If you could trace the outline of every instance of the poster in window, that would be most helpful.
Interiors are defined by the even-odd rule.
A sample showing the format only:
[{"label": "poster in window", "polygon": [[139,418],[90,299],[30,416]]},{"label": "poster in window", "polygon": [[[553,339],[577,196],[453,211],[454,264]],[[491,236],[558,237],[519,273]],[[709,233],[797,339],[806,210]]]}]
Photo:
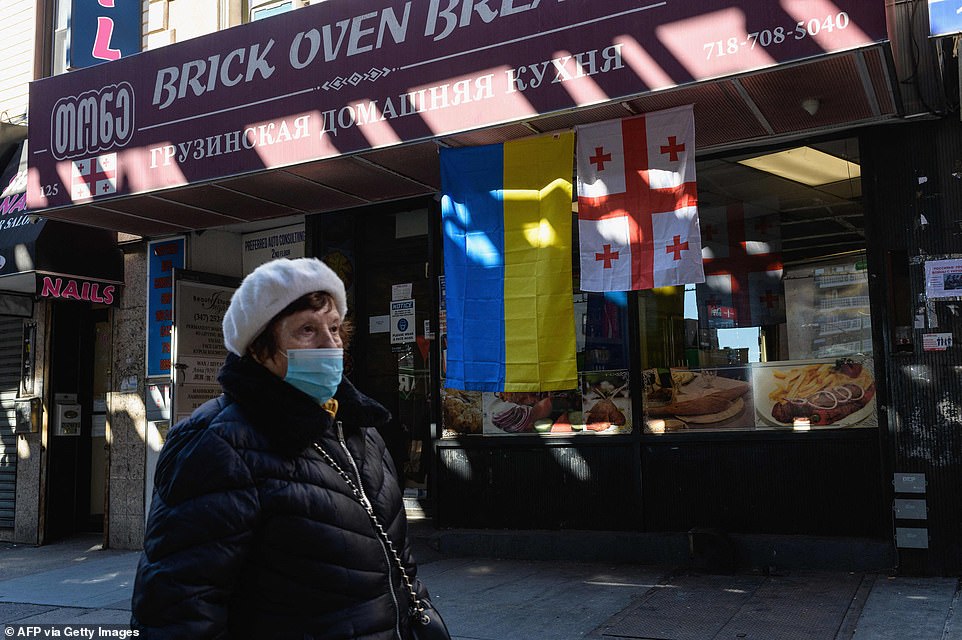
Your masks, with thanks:
[{"label": "poster in window", "polygon": [[629,370],[585,371],[580,376],[582,413],[586,432],[609,434],[630,433],[632,426],[631,399],[629,389]]},{"label": "poster in window", "polygon": [[754,425],[751,384],[748,380],[748,369],[744,366],[722,366],[697,369],[678,368],[674,369],[650,369],[643,372],[645,393],[646,431],[656,433],[686,429],[727,429],[750,428]]},{"label": "poster in window", "polygon": [[580,393],[575,389],[566,391],[536,392],[497,392],[484,394],[483,433],[487,435],[496,435],[539,434],[543,435],[560,434],[570,435],[584,430],[583,412]]},{"label": "poster in window", "polygon": [[946,259],[944,260],[930,260],[925,262],[925,288],[926,296],[930,299],[957,298],[962,297],[962,259]]},{"label": "poster in window", "polygon": [[480,435],[482,431],[483,418],[482,392],[476,391],[466,391],[446,388],[441,391],[442,403],[442,437],[455,437],[461,435]]},{"label": "poster in window", "polygon": [[854,356],[849,358],[800,360],[755,364],[752,369],[752,382],[759,427],[775,427],[801,429],[877,426],[874,372],[871,357]]},{"label": "poster in window", "polygon": [[483,434],[488,435],[530,435],[553,436],[599,434],[608,435],[630,433],[632,428],[631,399],[628,385],[629,375],[627,370],[588,371],[579,375],[578,389],[546,392],[500,392],[483,394]]},{"label": "poster in window", "polygon": [[223,339],[222,322],[232,295],[239,283],[233,280],[207,274],[177,270],[174,277],[175,299],[175,332],[174,359],[176,372],[172,392],[173,415],[175,421],[185,418],[206,401],[218,396],[222,391],[216,377],[228,354]]}]

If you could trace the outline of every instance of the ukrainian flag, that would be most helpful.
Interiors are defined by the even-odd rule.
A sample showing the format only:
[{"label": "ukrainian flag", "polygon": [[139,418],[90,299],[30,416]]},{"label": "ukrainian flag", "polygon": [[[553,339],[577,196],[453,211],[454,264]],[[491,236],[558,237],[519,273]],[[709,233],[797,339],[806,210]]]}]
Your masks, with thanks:
[{"label": "ukrainian flag", "polygon": [[446,387],[482,391],[545,391],[577,388],[577,373],[572,286],[572,216],[573,132],[537,137],[493,145],[441,150],[442,210],[447,328],[447,352]]}]

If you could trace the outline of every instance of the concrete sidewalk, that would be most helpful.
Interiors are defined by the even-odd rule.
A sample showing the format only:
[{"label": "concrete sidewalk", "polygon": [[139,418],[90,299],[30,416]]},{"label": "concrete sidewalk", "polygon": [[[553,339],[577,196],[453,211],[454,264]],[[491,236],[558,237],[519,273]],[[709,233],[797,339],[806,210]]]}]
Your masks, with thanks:
[{"label": "concrete sidewalk", "polygon": [[463,558],[441,560],[423,565],[421,574],[456,638],[471,640],[607,638],[657,640],[962,640],[962,622],[956,614],[959,603],[958,579],[892,578],[867,574],[801,571],[781,576],[738,575],[723,576],[673,572],[646,566],[535,562]]},{"label": "concrete sidewalk", "polygon": [[[793,571],[772,577],[754,574],[710,575],[656,566],[595,562],[556,562],[450,556],[419,544],[420,576],[428,586],[454,637],[461,640],[544,640],[624,638],[671,640],[962,640],[958,579],[895,578],[872,573]],[[0,543],[0,626],[59,624],[100,625],[126,624],[129,619],[129,598],[139,553],[100,549],[98,537],[82,537],[38,548]]]},{"label": "concrete sidewalk", "polygon": [[0,543],[0,624],[35,625],[60,624],[93,625],[129,624],[130,597],[140,552],[102,550],[100,536],[80,536],[64,542],[37,547]]}]

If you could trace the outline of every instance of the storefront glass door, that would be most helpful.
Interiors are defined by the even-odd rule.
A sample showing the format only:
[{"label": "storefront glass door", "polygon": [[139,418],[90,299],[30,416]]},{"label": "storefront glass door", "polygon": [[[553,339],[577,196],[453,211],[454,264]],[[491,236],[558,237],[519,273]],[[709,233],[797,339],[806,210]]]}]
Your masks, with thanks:
[{"label": "storefront glass door", "polygon": [[361,391],[383,404],[392,414],[392,421],[381,431],[397,468],[400,481],[408,497],[427,498],[432,438],[436,429],[434,414],[434,384],[436,361],[436,335],[435,320],[437,280],[431,267],[428,206],[412,205],[386,208],[360,213],[322,215],[316,222],[317,254],[341,275],[348,289],[349,315],[355,329],[346,364],[347,375]]}]

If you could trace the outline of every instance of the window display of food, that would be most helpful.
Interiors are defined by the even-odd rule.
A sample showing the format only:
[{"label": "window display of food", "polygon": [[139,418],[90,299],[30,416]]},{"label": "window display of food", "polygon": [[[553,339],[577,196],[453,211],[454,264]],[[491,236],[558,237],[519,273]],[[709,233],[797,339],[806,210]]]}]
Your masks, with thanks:
[{"label": "window display of food", "polygon": [[465,391],[453,389],[443,389],[442,394],[442,420],[443,436],[448,437],[466,434],[480,434],[482,430],[482,393],[475,391]]},{"label": "window display of food", "polygon": [[581,389],[555,392],[503,392],[483,394],[483,434],[490,435],[538,434],[543,435],[609,434],[629,433],[631,429],[631,403],[629,389],[629,376],[627,371],[592,371],[580,375]]},{"label": "window display of food", "polygon": [[549,420],[553,410],[552,399],[548,393],[530,393],[503,392],[493,394],[494,400],[489,406],[489,418],[491,425],[501,431],[508,433],[517,433],[534,432],[536,423],[540,427],[545,424],[544,420]]},{"label": "window display of food", "polygon": [[[625,368],[628,363],[628,329],[627,296],[624,292],[595,293],[579,292],[574,294],[576,341],[579,371],[578,388],[548,392],[510,391],[494,392],[467,391],[445,388],[442,378],[442,437],[535,435],[540,436],[576,436],[582,434],[612,435],[630,433],[632,429],[632,414],[629,370]],[[440,340],[444,346],[444,321]],[[444,354],[442,349],[442,376],[444,371]],[[442,304],[442,321],[447,319]]]},{"label": "window display of food", "polygon": [[759,417],[765,424],[794,427],[798,425],[809,427],[875,426],[875,387],[870,358],[846,358],[833,361],[789,362],[773,363],[755,368],[753,380]]},{"label": "window display of food", "polygon": [[646,387],[646,429],[650,432],[695,428],[729,428],[742,426],[746,418],[751,421],[752,405],[749,382],[740,379],[748,374],[744,367],[727,367],[722,369],[686,370],[671,370],[668,376],[655,372],[646,377],[651,381]]},{"label": "window display of food", "polygon": [[631,431],[631,405],[629,387],[629,371],[601,371],[584,373],[581,377],[582,401],[586,430],[603,433],[627,433]]}]

